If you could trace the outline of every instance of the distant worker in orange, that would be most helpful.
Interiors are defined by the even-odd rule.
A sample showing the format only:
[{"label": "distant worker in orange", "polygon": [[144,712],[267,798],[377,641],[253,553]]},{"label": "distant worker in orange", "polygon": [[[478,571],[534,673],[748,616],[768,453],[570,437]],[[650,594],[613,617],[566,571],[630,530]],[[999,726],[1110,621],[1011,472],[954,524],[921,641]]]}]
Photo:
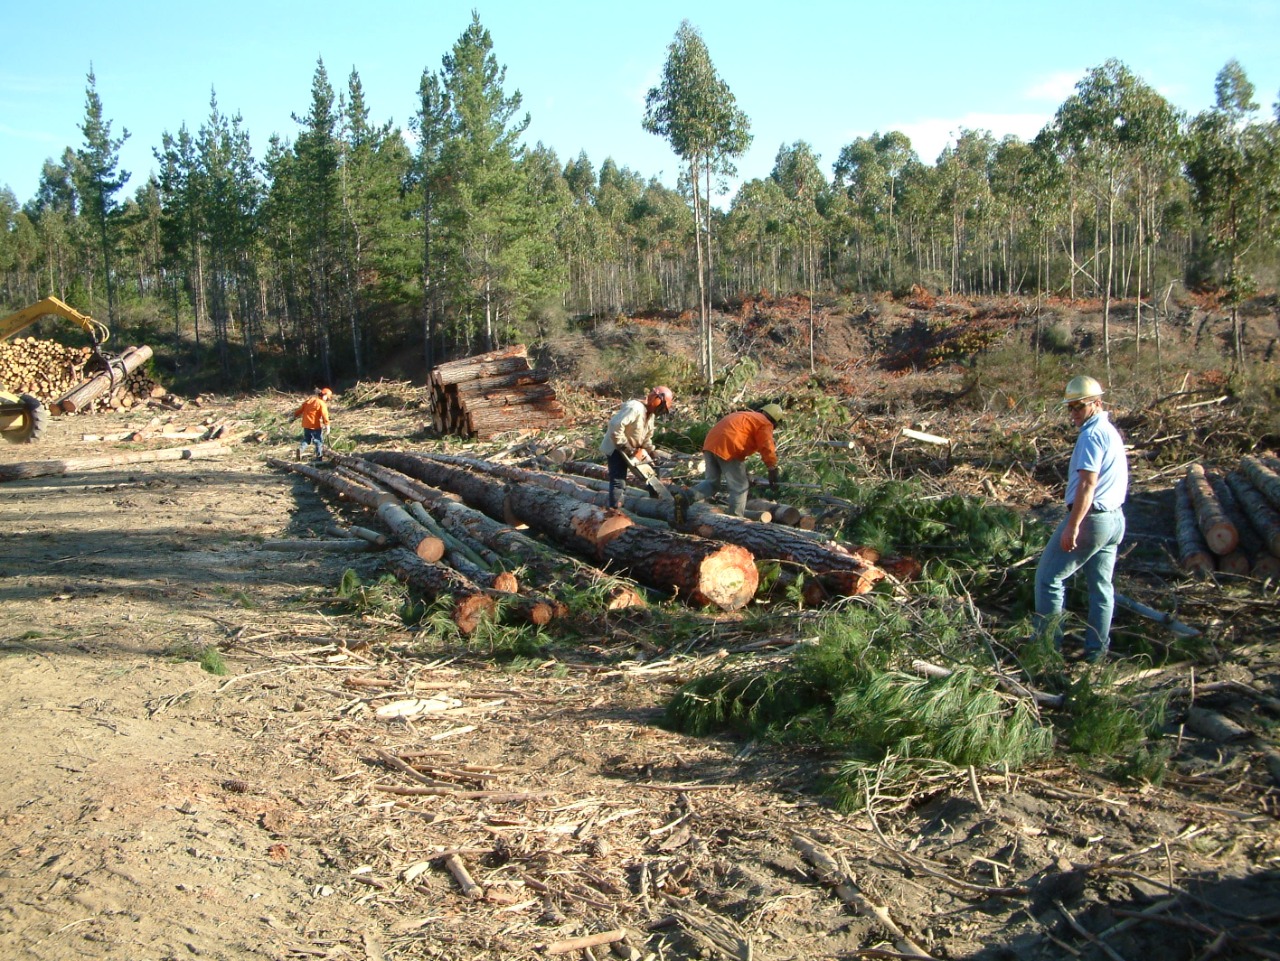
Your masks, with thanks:
[{"label": "distant worker in orange", "polygon": [[693,489],[702,498],[709,498],[716,492],[722,479],[727,486],[729,507],[734,516],[744,516],[750,482],[745,460],[758,452],[767,469],[771,491],[776,498],[779,477],[774,432],[784,415],[783,408],[771,402],[757,411],[747,410],[730,413],[715,424],[707,435],[703,447],[706,478]]},{"label": "distant worker in orange", "polygon": [[303,436],[294,459],[301,459],[310,445],[315,448],[314,460],[321,460],[324,450],[324,441],[329,429],[331,421],[327,401],[333,397],[333,392],[327,387],[320,387],[293,413],[292,418],[302,418]]},{"label": "distant worker in orange", "polygon": [[625,402],[610,419],[600,446],[601,451],[607,455],[609,486],[609,508],[620,510],[624,503],[629,467],[626,456],[639,460],[652,459],[653,450],[652,445],[656,417],[669,415],[673,409],[674,395],[670,387],[658,386],[651,389],[643,401],[636,399]]}]

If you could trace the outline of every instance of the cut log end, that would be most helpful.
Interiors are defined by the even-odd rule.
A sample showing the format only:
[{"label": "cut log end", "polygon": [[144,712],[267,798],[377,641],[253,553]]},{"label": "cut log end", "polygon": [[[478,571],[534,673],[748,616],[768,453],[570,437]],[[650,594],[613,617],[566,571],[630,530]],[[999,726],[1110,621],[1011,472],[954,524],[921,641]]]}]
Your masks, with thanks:
[{"label": "cut log end", "polygon": [[459,630],[464,636],[472,634],[483,623],[493,618],[496,607],[495,601],[486,595],[480,594],[469,594],[457,598],[452,611],[452,618]]},{"label": "cut log end", "polygon": [[754,596],[759,584],[759,573],[751,553],[743,548],[727,544],[723,549],[708,554],[697,567],[697,584],[692,587],[691,596],[695,603],[712,605],[726,611],[733,611],[744,607]]},{"label": "cut log end", "polygon": [[418,558],[428,563],[436,563],[443,558],[445,551],[445,544],[440,538],[433,536],[425,536],[414,546],[414,552]]},{"label": "cut log end", "polygon": [[519,589],[519,582],[516,576],[508,572],[499,572],[494,575],[492,589],[506,593],[516,593]]}]

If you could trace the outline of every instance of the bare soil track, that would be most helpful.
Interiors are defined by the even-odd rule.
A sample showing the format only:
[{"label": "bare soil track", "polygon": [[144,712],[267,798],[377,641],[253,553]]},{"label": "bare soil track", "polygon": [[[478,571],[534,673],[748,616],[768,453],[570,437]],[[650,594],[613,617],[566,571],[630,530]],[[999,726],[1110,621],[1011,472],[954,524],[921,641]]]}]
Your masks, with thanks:
[{"label": "bare soil track", "polygon": [[[261,540],[321,532],[342,507],[263,461],[287,451],[243,442],[217,461],[175,461],[17,481],[0,488],[0,717],[0,957],[7,959],[364,959],[577,957],[815,959],[924,953],[937,958],[1280,958],[1280,824],[1260,738],[1235,751],[1188,742],[1165,786],[1128,787],[1063,766],[1019,773],[941,772],[907,804],[886,796],[879,807],[843,816],[820,793],[831,758],[668,732],[655,723],[673,687],[721,656],[713,641],[689,658],[664,650],[640,613],[619,614],[600,634],[539,665],[508,673],[479,655],[436,651],[393,621],[336,613],[331,594],[347,566],[372,579],[380,570],[378,555],[289,554],[260,550]],[[81,431],[123,429],[138,416],[57,419],[39,457],[77,457]],[[401,411],[361,411],[361,442],[403,444],[422,423]],[[406,717],[380,716],[377,708],[412,697],[441,708]],[[231,668],[225,677],[203,671],[192,655],[214,645]],[[36,448],[2,447],[0,464],[30,458]],[[230,402],[189,415],[249,416]],[[603,947],[570,948],[571,938],[607,933]],[[836,873],[815,867],[814,851],[830,855]],[[1255,736],[1277,720],[1256,714]]]}]

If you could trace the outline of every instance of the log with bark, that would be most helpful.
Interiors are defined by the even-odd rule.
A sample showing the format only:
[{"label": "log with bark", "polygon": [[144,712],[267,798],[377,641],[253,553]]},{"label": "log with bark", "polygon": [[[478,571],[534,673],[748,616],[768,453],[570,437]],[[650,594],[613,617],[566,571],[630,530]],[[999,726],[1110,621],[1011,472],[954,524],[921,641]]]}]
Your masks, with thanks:
[{"label": "log with bark", "polygon": [[[447,531],[461,540],[482,545],[502,555],[510,565],[527,569],[553,597],[566,585],[580,592],[599,590],[603,583],[606,594],[604,606],[610,610],[645,606],[644,598],[631,587],[576,559],[556,552],[513,527],[461,502],[456,495],[428,485],[417,479],[371,459],[363,462],[374,478],[392,487],[406,497],[418,500]],[[562,616],[563,603],[556,600],[555,616]],[[387,452],[375,452],[366,456],[382,459]]]},{"label": "log with bark", "polygon": [[1237,549],[1221,557],[1217,563],[1220,572],[1244,576],[1250,575],[1258,557],[1265,551],[1260,538],[1241,510],[1233,492],[1223,477],[1215,472],[1205,472],[1225,516],[1234,525],[1239,539]]},{"label": "log with bark", "polygon": [[1226,480],[1236,500],[1249,522],[1271,554],[1280,556],[1280,511],[1254,486],[1243,472],[1237,470],[1228,474]]},{"label": "log with bark", "polygon": [[504,483],[508,478],[528,479],[522,471],[504,477],[497,465],[483,465],[500,476],[489,476],[445,462],[445,458],[373,452],[369,459],[401,470],[436,487],[458,493],[470,505],[497,519],[522,522],[569,550],[603,562],[606,567],[693,604],[712,604],[726,610],[737,610],[750,601],[758,584],[758,573],[750,553],[730,545],[668,531],[648,529],[630,523],[625,516],[608,514],[589,504],[553,490],[527,483]]},{"label": "log with bark", "polygon": [[1280,511],[1280,473],[1261,459],[1252,455],[1243,455],[1240,461],[1240,468],[1254,487],[1262,493],[1273,508]]},{"label": "log with bark", "polygon": [[132,373],[148,361],[152,356],[151,348],[145,345],[125,351],[118,359],[111,362],[111,371],[97,374],[84,383],[60,397],[51,405],[51,409],[65,413],[72,413],[86,409],[97,399],[116,390]]},{"label": "log with bark", "polygon": [[430,564],[440,560],[445,555],[445,546],[442,539],[433,535],[405,511],[399,504],[388,502],[381,504],[376,508],[379,520],[390,530],[397,541],[421,560]]},{"label": "log with bark", "polygon": [[1226,515],[1214,492],[1204,467],[1197,462],[1187,466],[1186,479],[1200,529],[1209,548],[1218,556],[1226,555],[1237,549],[1239,537],[1238,532]]},{"label": "log with bark", "polygon": [[484,621],[493,619],[496,608],[495,602],[487,592],[451,568],[443,565],[426,563],[408,550],[397,548],[388,553],[389,564],[398,578],[432,601],[445,597],[451,598],[451,618],[463,635],[471,635]]},{"label": "log with bark", "polygon": [[143,451],[97,457],[27,462],[0,465],[0,482],[42,476],[50,476],[87,470],[146,463],[186,459],[205,459],[218,457],[227,452],[227,448],[218,442],[152,451]]},{"label": "log with bark", "polygon": [[1216,563],[1213,553],[1209,550],[1199,526],[1191,498],[1188,482],[1185,477],[1178,480],[1175,486],[1175,521],[1180,565],[1189,572],[1200,574],[1207,574],[1216,570]]},{"label": "log with bark", "polygon": [[[743,547],[758,559],[776,560],[800,566],[821,579],[825,593],[837,596],[851,596],[867,592],[884,577],[886,571],[855,552],[834,543],[815,539],[800,530],[753,522],[717,512],[705,504],[694,503],[688,506],[682,531]],[[598,491],[585,491],[564,476],[523,469],[455,455],[431,454],[415,458],[420,462],[456,466],[525,484],[539,484],[594,503],[600,503]],[[634,504],[646,514],[676,524],[676,508],[658,498],[641,498]],[[903,559],[902,572],[918,571],[918,565],[909,558]]]},{"label": "log with bark", "polygon": [[317,483],[333,490],[341,497],[354,502],[375,511],[384,503],[394,503],[396,499],[392,493],[367,484],[361,484],[349,478],[341,476],[333,470],[319,467],[307,463],[287,461],[279,458],[267,457],[267,463],[271,466],[303,475]]}]

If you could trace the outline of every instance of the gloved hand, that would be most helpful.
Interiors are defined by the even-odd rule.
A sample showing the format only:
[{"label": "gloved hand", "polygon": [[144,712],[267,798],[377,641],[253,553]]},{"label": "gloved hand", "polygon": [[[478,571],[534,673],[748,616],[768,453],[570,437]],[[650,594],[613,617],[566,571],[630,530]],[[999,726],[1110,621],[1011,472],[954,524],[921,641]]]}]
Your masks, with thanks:
[{"label": "gloved hand", "polygon": [[779,470],[775,467],[768,470],[768,483],[770,496],[776,500],[779,495]]}]

